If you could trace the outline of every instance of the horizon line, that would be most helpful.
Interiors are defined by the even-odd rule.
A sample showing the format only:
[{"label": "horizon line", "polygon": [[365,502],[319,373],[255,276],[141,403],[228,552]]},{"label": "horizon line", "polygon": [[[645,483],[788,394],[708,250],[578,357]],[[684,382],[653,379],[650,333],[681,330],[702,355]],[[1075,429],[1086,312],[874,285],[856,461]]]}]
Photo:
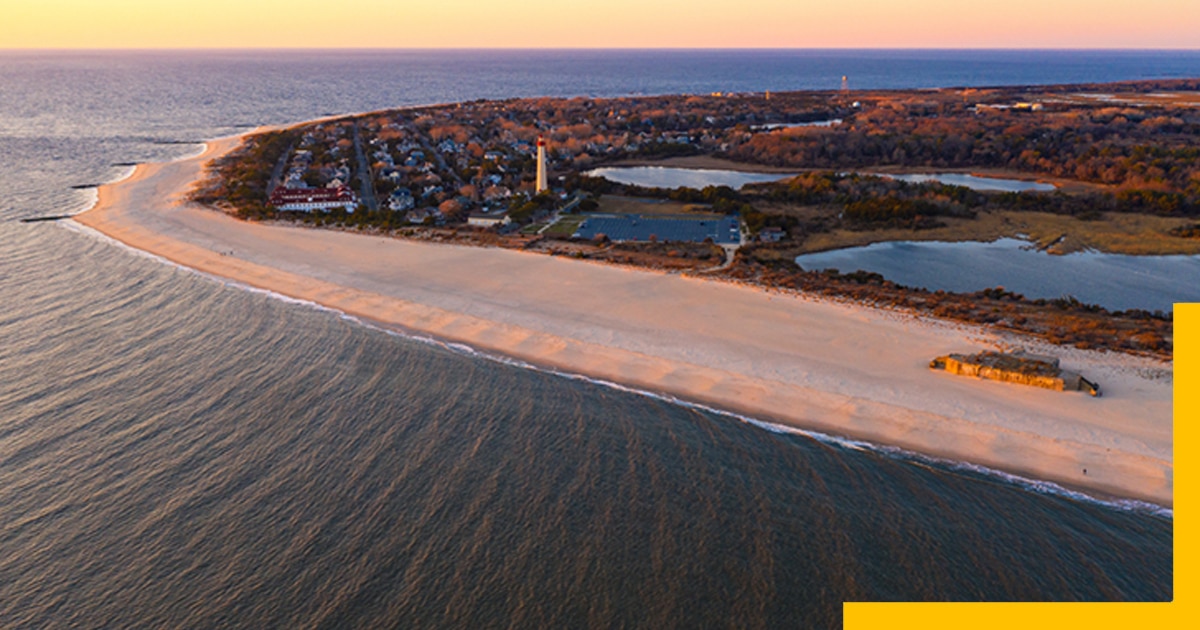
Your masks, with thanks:
[{"label": "horizon line", "polygon": [[757,46],[740,47],[612,46],[574,46],[552,47],[502,46],[373,47],[339,46],[293,47],[259,46],[140,47],[0,47],[0,52],[99,52],[104,51],[123,52],[160,51],[257,51],[261,52],[316,51],[344,52],[367,51],[551,51],[708,51],[984,51],[1007,52],[1069,51],[1092,52],[1102,51],[1117,52],[1191,52],[1200,53],[1200,47],[1136,47],[1050,46],[990,46],[984,47],[916,46],[863,47],[854,46],[792,47]]}]

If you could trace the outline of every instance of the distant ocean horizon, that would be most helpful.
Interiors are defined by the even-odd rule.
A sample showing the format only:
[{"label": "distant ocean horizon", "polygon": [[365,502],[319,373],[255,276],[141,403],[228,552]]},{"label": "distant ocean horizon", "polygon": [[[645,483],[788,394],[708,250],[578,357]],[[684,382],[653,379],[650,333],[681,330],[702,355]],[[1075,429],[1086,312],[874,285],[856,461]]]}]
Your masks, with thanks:
[{"label": "distant ocean horizon", "polygon": [[0,533],[0,618],[14,627],[106,626],[267,627],[839,627],[844,600],[1168,600],[1173,597],[1171,512],[1127,502],[1097,500],[954,462],[938,462],[847,441],[779,431],[770,424],[479,356],[470,351],[380,331],[337,313],[255,292],[163,263],[55,223],[19,224],[19,218],[76,212],[92,204],[96,191],[72,188],[124,177],[133,163],[170,160],[196,151],[198,142],[264,125],[297,123],[320,116],[477,99],[838,89],[845,74],[852,89],[1054,84],[1200,77],[1200,51],[856,50],[498,50],[0,51],[0,296]]}]

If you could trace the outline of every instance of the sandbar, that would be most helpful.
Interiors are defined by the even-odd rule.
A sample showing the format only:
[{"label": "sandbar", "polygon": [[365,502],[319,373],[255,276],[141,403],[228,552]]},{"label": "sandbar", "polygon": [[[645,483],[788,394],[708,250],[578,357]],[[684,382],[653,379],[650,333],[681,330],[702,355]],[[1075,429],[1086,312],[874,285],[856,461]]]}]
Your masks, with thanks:
[{"label": "sandbar", "polygon": [[[186,194],[205,172],[205,163],[237,147],[240,136],[213,140],[202,155],[169,163],[140,165],[129,179],[100,187],[97,205],[74,220],[123,243],[202,272],[329,307],[388,326],[420,332],[539,365],[666,394],[788,426],[892,446],[940,458],[968,462],[1101,495],[1138,499],[1169,507],[1173,505],[1172,365],[1149,358],[1049,346],[1010,334],[860,305],[724,282],[510,250],[429,243],[352,232],[246,222],[187,201]],[[933,356],[1015,345],[1061,357],[1063,366],[1102,384],[1103,398],[954,376],[927,368]]]}]

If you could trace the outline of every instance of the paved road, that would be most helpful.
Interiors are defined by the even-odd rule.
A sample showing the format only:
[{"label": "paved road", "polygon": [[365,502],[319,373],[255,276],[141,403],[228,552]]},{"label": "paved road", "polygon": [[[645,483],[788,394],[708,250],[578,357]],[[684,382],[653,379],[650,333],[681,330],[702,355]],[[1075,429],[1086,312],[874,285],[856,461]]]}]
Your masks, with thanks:
[{"label": "paved road", "polygon": [[296,147],[296,141],[289,145],[288,149],[284,152],[274,167],[269,181],[267,191],[268,195],[272,193],[276,188],[282,184],[282,177],[291,156]]},{"label": "paved road", "polygon": [[374,187],[370,164],[367,160],[362,141],[359,126],[356,122],[353,128],[353,137],[359,165],[358,174],[361,183],[360,194],[363,203],[372,211],[377,211],[379,207],[377,196]]}]

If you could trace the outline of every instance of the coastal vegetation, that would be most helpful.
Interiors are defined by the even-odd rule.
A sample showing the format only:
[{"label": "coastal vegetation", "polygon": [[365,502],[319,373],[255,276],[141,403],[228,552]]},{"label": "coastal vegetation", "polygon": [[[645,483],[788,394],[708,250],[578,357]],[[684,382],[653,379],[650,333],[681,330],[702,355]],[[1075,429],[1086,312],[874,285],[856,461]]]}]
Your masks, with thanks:
[{"label": "coastal vegetation", "polygon": [[267,203],[272,184],[272,169],[290,153],[298,137],[297,130],[283,130],[275,132],[249,136],[237,151],[220,159],[212,168],[216,176],[209,179],[193,192],[192,198],[198,202],[232,211],[242,218],[264,218],[274,215]]},{"label": "coastal vegetation", "polygon": [[[804,271],[791,262],[797,254],[888,240],[984,240],[1017,235],[1054,254],[1089,249],[1130,254],[1200,254],[1200,116],[1193,99],[1200,80],[1174,80],[1092,85],[927,90],[688,95],[614,98],[545,98],[478,101],[383,112],[303,125],[250,137],[241,149],[214,165],[212,178],[194,192],[195,199],[252,220],[284,220],[405,237],[516,248],[604,261],[699,273],[768,286],[871,301],[943,317],[1021,330],[1061,343],[1170,355],[1170,314],[1107,311],[1072,300],[1033,300],[1007,293],[952,294],[896,285],[873,275]],[[698,212],[739,216],[748,242],[722,266],[723,250],[707,243],[621,243],[574,237],[584,215],[607,212],[650,214]],[[787,179],[742,187],[650,188],[618,183],[586,174],[599,165],[693,164],[706,159],[736,168],[774,170]],[[353,186],[359,208],[309,212],[283,211],[268,204],[268,195],[276,186],[319,187]],[[1054,183],[1055,191],[991,192],[935,182],[909,183],[887,175],[931,172],[973,173]],[[552,190],[534,194],[536,138],[546,138]]]}]

